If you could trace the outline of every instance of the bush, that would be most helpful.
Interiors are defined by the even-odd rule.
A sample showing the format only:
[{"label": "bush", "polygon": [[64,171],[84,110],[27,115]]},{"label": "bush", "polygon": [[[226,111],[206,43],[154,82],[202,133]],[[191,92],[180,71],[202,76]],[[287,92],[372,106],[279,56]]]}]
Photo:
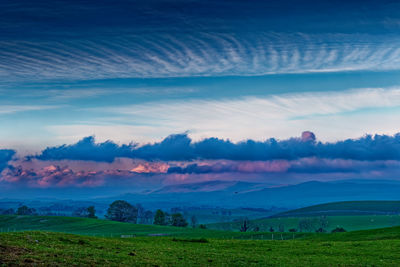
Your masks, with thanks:
[{"label": "bush", "polygon": [[334,233],[341,232],[346,232],[346,230],[345,229],[341,227],[338,227],[334,229],[330,232]]}]

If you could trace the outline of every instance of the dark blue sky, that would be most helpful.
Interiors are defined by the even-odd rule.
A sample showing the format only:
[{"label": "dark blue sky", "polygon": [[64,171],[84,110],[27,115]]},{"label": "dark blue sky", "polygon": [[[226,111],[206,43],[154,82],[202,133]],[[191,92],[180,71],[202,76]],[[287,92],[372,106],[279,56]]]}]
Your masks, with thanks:
[{"label": "dark blue sky", "polygon": [[158,141],[170,134],[189,131],[195,140],[213,136],[237,141],[249,138],[260,140],[270,137],[288,138],[306,130],[313,130],[323,140],[328,141],[361,136],[366,133],[394,134],[400,130],[395,124],[399,104],[397,98],[400,68],[400,2],[392,1],[156,1],[0,1],[0,124],[5,125],[0,135],[2,146],[16,148],[22,152],[37,151],[49,145],[75,142],[82,137],[95,134],[101,142],[108,139],[126,143],[132,140],[139,142]]},{"label": "dark blue sky", "polygon": [[[400,2],[395,1],[142,1],[0,1],[0,148],[13,150],[0,150],[0,185],[36,187],[103,186],[127,179],[133,184],[162,184],[232,178],[277,184],[315,179],[332,180],[351,178],[398,178],[398,141],[400,105]],[[303,131],[313,131],[318,138],[309,144],[299,137]],[[380,134],[374,138],[365,134]],[[31,156],[29,161],[25,161],[26,154]]]}]

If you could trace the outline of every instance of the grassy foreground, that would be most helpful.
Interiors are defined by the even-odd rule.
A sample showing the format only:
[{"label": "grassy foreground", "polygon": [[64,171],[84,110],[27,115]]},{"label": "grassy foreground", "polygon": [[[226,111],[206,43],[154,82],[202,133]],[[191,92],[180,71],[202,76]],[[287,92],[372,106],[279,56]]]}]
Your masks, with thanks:
[{"label": "grassy foreground", "polygon": [[327,241],[332,234],[325,234],[323,239],[294,240],[282,241],[207,239],[199,239],[164,237],[138,237],[126,239],[92,237],[60,233],[35,231],[31,232],[0,233],[0,262],[4,265],[38,265],[65,266],[69,265],[126,266],[247,266],[252,265],[269,266],[273,265],[292,266],[397,266],[400,261],[400,240],[392,239],[368,241],[355,239],[368,235],[368,230],[353,237],[352,242],[345,239],[346,233],[337,236],[347,241]]},{"label": "grassy foreground", "polygon": [[110,266],[257,266],[397,266],[400,261],[400,227],[332,234],[296,233],[292,237],[292,233],[274,233],[275,239],[270,241],[272,233],[252,232],[245,233],[221,231],[133,224],[81,218],[26,216],[0,216],[0,251],[0,266],[32,265],[57,266],[77,265]]}]

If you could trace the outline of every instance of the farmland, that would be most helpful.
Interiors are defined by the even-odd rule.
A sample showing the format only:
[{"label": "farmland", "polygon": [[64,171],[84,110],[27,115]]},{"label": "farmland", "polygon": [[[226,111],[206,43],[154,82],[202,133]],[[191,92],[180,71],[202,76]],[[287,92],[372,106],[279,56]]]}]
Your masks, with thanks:
[{"label": "farmland", "polygon": [[[276,214],[266,218],[254,219],[249,222],[252,229],[256,228],[260,231],[268,231],[272,228],[275,231],[287,231],[290,229],[295,229],[298,231],[313,232],[322,227],[326,231],[330,231],[340,226],[348,231],[362,230],[391,227],[400,225],[400,201],[347,201],[345,202],[336,202],[317,205],[307,207],[288,211]],[[237,231],[240,229],[241,221],[238,220],[230,222],[210,224],[207,226],[212,229],[230,231]],[[300,224],[307,225],[306,229],[301,229]]]},{"label": "farmland", "polygon": [[400,214],[400,201],[344,201],[342,202],[335,202],[323,204],[315,205],[293,210],[291,210],[273,215],[272,217],[294,217],[317,216],[323,216],[321,215],[330,216],[359,215],[389,215]]},{"label": "farmland", "polygon": [[[232,240],[220,238],[200,238],[196,239],[185,237],[139,237],[123,239],[119,238],[107,238],[38,231],[7,233],[0,233],[0,260],[3,264],[16,265],[92,265],[115,266],[125,265],[136,266],[237,266],[274,265],[297,266],[346,265],[367,266],[365,265],[396,266],[400,260],[398,252],[400,248],[399,236],[400,228],[388,228],[376,233],[376,230],[353,233],[323,234],[316,234],[297,240],[277,241],[255,240]],[[369,237],[374,237],[371,241]]]}]

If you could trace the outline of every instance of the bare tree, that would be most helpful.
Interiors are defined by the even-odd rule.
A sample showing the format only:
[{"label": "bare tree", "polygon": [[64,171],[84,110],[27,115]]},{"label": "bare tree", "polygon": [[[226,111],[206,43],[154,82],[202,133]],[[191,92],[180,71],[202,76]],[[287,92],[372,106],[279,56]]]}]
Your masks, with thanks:
[{"label": "bare tree", "polygon": [[197,224],[197,219],[195,215],[192,215],[191,218],[191,224],[192,228],[196,228]]},{"label": "bare tree", "polygon": [[242,221],[240,228],[240,232],[247,232],[249,229],[250,228],[249,221],[247,218],[244,218]]}]

